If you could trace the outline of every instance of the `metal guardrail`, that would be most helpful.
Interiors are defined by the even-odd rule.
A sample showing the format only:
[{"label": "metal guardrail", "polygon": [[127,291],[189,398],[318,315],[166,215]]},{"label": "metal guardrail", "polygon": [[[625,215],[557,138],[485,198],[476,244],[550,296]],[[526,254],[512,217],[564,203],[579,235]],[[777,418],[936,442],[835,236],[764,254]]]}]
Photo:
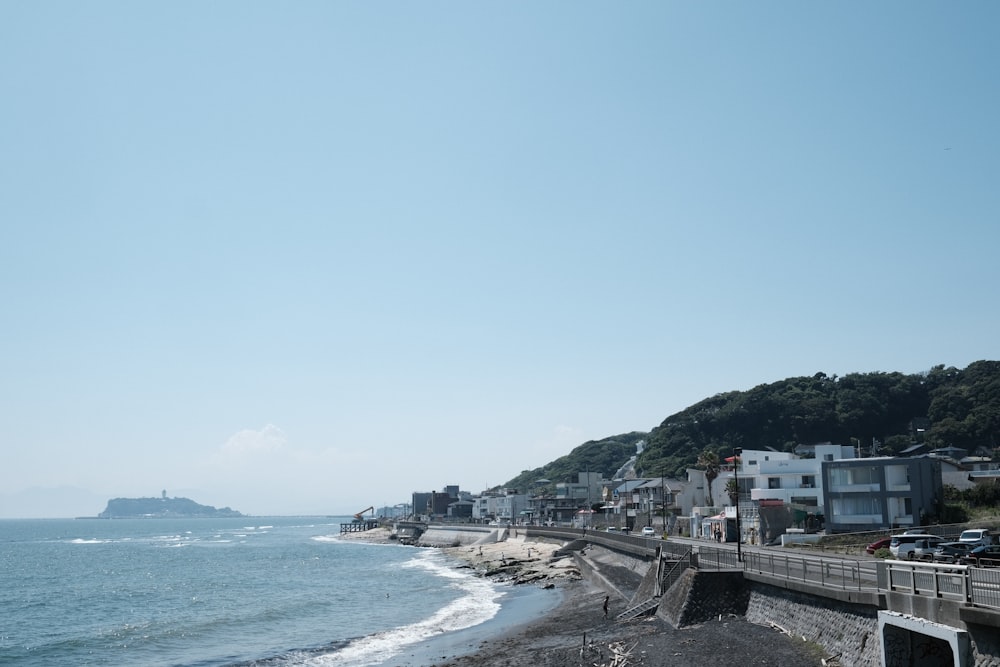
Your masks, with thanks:
[{"label": "metal guardrail", "polygon": [[740,563],[734,550],[708,546],[702,546],[691,547],[695,554],[695,561],[699,569],[743,569],[743,565]]},{"label": "metal guardrail", "polygon": [[785,579],[817,584],[823,587],[844,590],[877,590],[878,586],[877,578],[874,570],[864,567],[860,561],[845,559],[827,559],[797,555],[789,555],[778,552],[762,551],[751,551],[744,554],[744,569],[749,571]]},{"label": "metal guardrail", "polygon": [[675,555],[675,560],[671,561],[665,561],[661,557],[659,566],[662,568],[665,562],[670,562],[671,566],[664,572],[658,572],[658,576],[659,588],[658,595],[661,595],[672,587],[688,569],[695,568],[696,564],[694,554],[692,550],[688,549],[684,554],[679,557]]},{"label": "metal guardrail", "polygon": [[1000,569],[994,568],[977,568],[969,567],[968,572],[971,596],[969,601],[975,605],[1000,609]]},{"label": "metal guardrail", "polygon": [[585,539],[590,542],[618,548],[627,547],[629,551],[636,552],[651,556],[655,555],[657,549],[662,547],[665,542],[654,538],[650,538],[615,532],[608,532],[592,529],[560,527],[528,527],[525,535],[532,536],[554,537],[568,540]]},{"label": "metal guardrail", "polygon": [[932,597],[967,602],[971,600],[971,588],[968,573],[969,569],[965,566],[937,565],[926,563],[901,562],[887,562],[887,589],[894,592],[900,592],[925,597]]},{"label": "metal guardrail", "polygon": [[677,558],[689,558],[700,569],[739,569],[784,579],[816,584],[830,589],[905,593],[918,596],[952,600],[1000,610],[1000,569],[894,560],[878,561],[885,564],[884,581],[880,581],[876,569],[866,561],[795,554],[790,555],[769,549],[743,550],[743,563],[738,562],[736,550],[706,545],[689,545],[651,538],[583,529],[547,527],[543,528],[531,527],[526,534],[570,540],[581,539],[611,547],[627,547],[631,551],[644,551],[654,557],[657,547]]},{"label": "metal guardrail", "polygon": [[1000,609],[1000,569],[958,565],[919,563],[900,561],[887,561],[887,581],[886,586],[888,590],[926,597],[948,599],[977,606]]}]

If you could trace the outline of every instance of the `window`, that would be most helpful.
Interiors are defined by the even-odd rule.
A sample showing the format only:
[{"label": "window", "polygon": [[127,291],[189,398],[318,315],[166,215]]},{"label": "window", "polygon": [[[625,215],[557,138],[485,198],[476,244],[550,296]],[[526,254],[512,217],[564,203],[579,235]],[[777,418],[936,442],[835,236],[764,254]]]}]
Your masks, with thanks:
[{"label": "window", "polygon": [[838,467],[830,469],[830,480],[833,485],[842,485],[846,486],[857,485],[865,485],[880,484],[880,478],[878,472],[878,468],[870,467]]},{"label": "window", "polygon": [[768,489],[781,489],[780,478],[776,477],[768,477]]},{"label": "window", "polygon": [[827,514],[830,516],[881,515],[881,504],[879,499],[869,494],[858,494],[860,495],[844,498],[832,498],[832,510]]},{"label": "window", "polygon": [[811,475],[804,475],[801,479],[802,488],[815,488],[815,476]]}]

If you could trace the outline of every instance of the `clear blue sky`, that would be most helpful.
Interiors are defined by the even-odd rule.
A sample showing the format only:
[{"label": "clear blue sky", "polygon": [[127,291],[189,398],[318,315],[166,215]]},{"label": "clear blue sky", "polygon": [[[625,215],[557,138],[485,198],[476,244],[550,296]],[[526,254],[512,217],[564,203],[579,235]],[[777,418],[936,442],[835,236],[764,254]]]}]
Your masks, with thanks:
[{"label": "clear blue sky", "polygon": [[110,496],[179,495],[256,514],[352,512],[451,484],[476,492],[563,455],[587,440],[652,427],[704,397],[799,375],[921,370],[1000,357],[997,256],[1000,245],[1000,5],[994,2],[477,2],[39,2],[0,3],[0,294],[3,304],[0,368],[4,461],[0,468],[0,516],[30,516],[24,501],[49,488],[76,499],[44,507],[55,515],[97,514]]}]

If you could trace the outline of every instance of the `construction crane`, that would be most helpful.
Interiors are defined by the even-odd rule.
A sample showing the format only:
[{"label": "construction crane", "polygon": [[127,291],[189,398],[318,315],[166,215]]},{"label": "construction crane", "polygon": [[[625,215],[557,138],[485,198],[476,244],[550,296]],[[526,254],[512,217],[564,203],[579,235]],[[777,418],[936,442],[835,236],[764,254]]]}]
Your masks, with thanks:
[{"label": "construction crane", "polygon": [[369,507],[358,512],[353,515],[354,519],[353,518],[354,522],[359,522],[363,520],[364,514],[370,511],[374,510],[373,506],[369,506]]}]

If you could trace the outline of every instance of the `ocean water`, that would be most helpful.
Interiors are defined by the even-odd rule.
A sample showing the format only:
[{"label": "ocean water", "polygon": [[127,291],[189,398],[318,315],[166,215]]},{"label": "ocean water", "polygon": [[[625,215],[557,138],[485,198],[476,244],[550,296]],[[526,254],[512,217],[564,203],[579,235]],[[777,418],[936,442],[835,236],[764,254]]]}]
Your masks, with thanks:
[{"label": "ocean water", "polygon": [[470,637],[545,611],[556,604],[551,592],[499,585],[475,576],[437,550],[395,545],[373,545],[339,539],[339,525],[350,518],[273,518],[105,520],[0,520],[0,665],[26,666],[71,665],[205,667],[227,666],[308,667],[431,664],[430,655],[462,653],[473,647]]}]

